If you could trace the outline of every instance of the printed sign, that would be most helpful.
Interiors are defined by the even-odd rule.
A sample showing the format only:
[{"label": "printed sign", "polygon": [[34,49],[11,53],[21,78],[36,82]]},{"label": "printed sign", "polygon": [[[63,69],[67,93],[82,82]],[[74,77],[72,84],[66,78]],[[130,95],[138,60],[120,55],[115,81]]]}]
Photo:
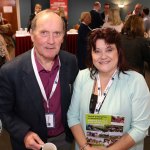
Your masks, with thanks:
[{"label": "printed sign", "polygon": [[54,11],[56,11],[60,8],[58,7],[62,7],[63,8],[65,12],[65,16],[68,16],[68,0],[50,0],[50,9]]}]

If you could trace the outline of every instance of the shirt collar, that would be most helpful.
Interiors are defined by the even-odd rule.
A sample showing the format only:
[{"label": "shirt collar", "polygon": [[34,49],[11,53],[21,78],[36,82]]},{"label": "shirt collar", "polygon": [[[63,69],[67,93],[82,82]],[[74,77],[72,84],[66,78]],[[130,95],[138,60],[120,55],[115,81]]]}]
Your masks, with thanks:
[{"label": "shirt collar", "polygon": [[[38,72],[45,71],[50,72],[46,70],[40,63],[37,58],[36,53],[34,53],[36,65],[37,65]],[[59,57],[58,54],[55,58],[54,63],[51,70],[52,71],[59,68],[60,66],[59,61]]]}]

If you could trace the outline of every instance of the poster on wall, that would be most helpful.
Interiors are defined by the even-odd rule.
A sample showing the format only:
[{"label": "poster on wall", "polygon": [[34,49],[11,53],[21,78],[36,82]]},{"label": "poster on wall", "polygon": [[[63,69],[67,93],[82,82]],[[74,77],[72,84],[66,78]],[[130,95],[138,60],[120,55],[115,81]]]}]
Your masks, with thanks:
[{"label": "poster on wall", "polygon": [[62,9],[63,7],[65,14],[65,16],[68,17],[68,0],[50,0],[50,9],[54,11],[58,11],[60,7]]}]

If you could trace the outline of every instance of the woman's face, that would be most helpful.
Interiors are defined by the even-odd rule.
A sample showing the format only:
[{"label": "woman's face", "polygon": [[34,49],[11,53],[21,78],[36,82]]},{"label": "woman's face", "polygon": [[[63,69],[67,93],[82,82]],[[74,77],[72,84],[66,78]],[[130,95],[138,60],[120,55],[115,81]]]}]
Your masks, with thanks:
[{"label": "woman's face", "polygon": [[92,50],[92,58],[94,66],[97,68],[100,73],[109,74],[113,74],[113,72],[117,69],[118,59],[118,52],[115,44],[110,44],[104,43],[106,42],[102,39],[98,39],[96,42],[96,50]]},{"label": "woman's face", "polygon": [[84,18],[84,21],[88,26],[91,22],[91,17],[92,16],[88,15]]}]

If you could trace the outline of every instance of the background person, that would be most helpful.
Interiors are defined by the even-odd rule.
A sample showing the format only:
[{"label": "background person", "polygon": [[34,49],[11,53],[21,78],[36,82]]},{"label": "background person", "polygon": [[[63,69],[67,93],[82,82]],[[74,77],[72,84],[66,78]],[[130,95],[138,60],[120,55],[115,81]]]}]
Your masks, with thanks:
[{"label": "background person", "polygon": [[65,24],[65,28],[67,32],[67,27],[68,23],[66,14],[65,13],[64,7],[59,7],[57,11],[58,15],[62,18]]},{"label": "background person", "polygon": [[[62,19],[64,21],[65,25],[65,31],[66,31],[67,31],[68,21],[67,22],[67,17],[65,13],[64,7],[59,7],[57,11],[56,12]],[[61,46],[62,49],[66,49],[67,41],[67,39],[66,41],[67,37],[66,32],[65,32],[64,40]]]},{"label": "background person", "polygon": [[36,4],[35,5],[34,9],[34,13],[32,13],[29,17],[29,19],[27,27],[28,28],[27,31],[30,31],[31,25],[31,23],[33,19],[42,9],[42,5],[38,3]]},{"label": "background person", "polygon": [[109,3],[105,3],[104,6],[104,10],[101,14],[101,16],[103,20],[104,24],[106,22],[108,22],[109,12],[110,8],[110,4]]},{"label": "background person", "polygon": [[106,27],[107,29],[107,27],[112,28],[118,31],[119,32],[121,32],[123,25],[123,21],[121,19],[120,14],[120,10],[117,8],[112,8],[109,10],[109,14],[108,21],[104,23],[102,27]]},{"label": "background person", "polygon": [[7,45],[2,35],[0,35],[0,67],[8,61],[10,60],[10,56],[7,49]]},{"label": "background person", "polygon": [[133,13],[132,11],[132,15],[135,15],[142,16],[141,12],[142,10],[143,5],[141,3],[137,3],[134,8]]},{"label": "background person", "polygon": [[148,62],[146,63],[150,64],[150,40],[144,37],[144,29],[143,18],[140,17],[136,15],[131,15],[128,19],[124,24],[123,28],[121,32],[122,33],[121,37],[122,47],[124,51],[125,57],[129,66],[134,70],[144,75],[145,77],[145,73],[144,62]]},{"label": "background person", "polygon": [[75,56],[67,52],[60,50],[60,47],[63,41],[64,34],[65,30],[65,26],[61,18],[56,13],[52,12],[49,9],[39,12],[33,20],[31,28],[31,38],[34,44],[34,48],[32,50],[25,53],[17,57],[12,61],[10,63],[4,64],[0,70],[0,117],[4,128],[9,132],[11,140],[13,150],[25,150],[30,149],[35,150],[39,150],[45,142],[51,142],[56,145],[58,150],[69,150],[71,149],[73,137],[67,123],[67,113],[69,105],[71,100],[72,90],[72,85],[76,76],[78,72],[77,61]]},{"label": "background person", "polygon": [[125,18],[125,20],[127,20],[129,16],[134,15],[136,15],[142,17],[142,9],[143,5],[141,3],[137,3],[135,6],[133,11],[129,12]]},{"label": "background person", "polygon": [[94,1],[93,8],[90,12],[91,16],[91,24],[90,22],[89,26],[91,29],[99,28],[103,25],[103,21],[100,14],[101,5],[100,2],[96,1],[95,3]]},{"label": "background person", "polygon": [[86,68],[85,62],[87,53],[87,42],[88,34],[89,34],[91,30],[88,25],[91,23],[91,16],[89,12],[82,12],[80,18],[80,23],[81,21],[78,31],[78,42],[77,46],[78,44],[77,52],[78,66],[80,70],[81,68],[81,70]]},{"label": "background person", "polygon": [[147,34],[147,37],[150,37],[150,19],[149,12],[149,8],[145,7],[144,7],[142,11],[142,15],[144,24],[144,29]]},{"label": "background person", "polygon": [[13,37],[12,26],[8,21],[8,20],[2,17],[2,15],[0,15],[0,33],[3,37],[6,43],[7,49],[11,60],[12,59],[15,57],[15,46]]},{"label": "background person", "polygon": [[[111,149],[120,150],[128,150],[126,149],[135,150],[143,150],[144,137],[146,136],[146,133],[150,123],[150,93],[147,85],[142,75],[134,71],[129,70],[125,65],[122,53],[120,34],[116,30],[109,28],[104,29],[97,29],[91,32],[88,43],[89,43],[88,54],[89,57],[88,62],[88,68],[79,72],[74,84],[74,88],[70,107],[69,108],[67,116],[68,116],[68,123],[74,136],[76,140],[76,146],[75,150],[83,149],[90,150],[107,150]],[[101,146],[97,147],[91,146],[87,143],[86,136],[86,121],[85,114],[91,114],[89,113],[110,115],[119,116],[124,116],[123,136],[119,140],[109,147],[105,148]]]}]

